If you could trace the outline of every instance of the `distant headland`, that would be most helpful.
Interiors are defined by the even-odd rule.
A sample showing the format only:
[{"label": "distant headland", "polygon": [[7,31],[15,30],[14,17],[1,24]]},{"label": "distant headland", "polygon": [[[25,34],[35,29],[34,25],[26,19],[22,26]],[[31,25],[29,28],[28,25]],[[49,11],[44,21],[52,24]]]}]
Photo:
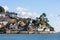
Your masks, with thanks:
[{"label": "distant headland", "polygon": [[0,7],[0,33],[2,34],[6,33],[7,35],[7,33],[12,34],[12,33],[15,34],[21,34],[19,33],[24,34],[22,33],[28,34],[32,33],[33,34],[38,33],[36,34],[47,33],[56,33],[53,27],[48,23],[49,21],[46,14],[44,13],[43,13],[38,17],[35,18],[37,19],[26,18],[22,18],[17,16],[18,14],[14,12],[12,12],[6,11],[5,13],[5,9],[1,6]]}]

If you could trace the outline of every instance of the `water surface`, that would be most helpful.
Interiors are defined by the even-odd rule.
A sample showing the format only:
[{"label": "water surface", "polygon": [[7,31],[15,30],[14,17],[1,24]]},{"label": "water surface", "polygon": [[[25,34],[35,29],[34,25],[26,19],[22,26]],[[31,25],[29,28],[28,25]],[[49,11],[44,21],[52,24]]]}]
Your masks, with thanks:
[{"label": "water surface", "polygon": [[60,40],[60,34],[0,34],[0,40]]}]

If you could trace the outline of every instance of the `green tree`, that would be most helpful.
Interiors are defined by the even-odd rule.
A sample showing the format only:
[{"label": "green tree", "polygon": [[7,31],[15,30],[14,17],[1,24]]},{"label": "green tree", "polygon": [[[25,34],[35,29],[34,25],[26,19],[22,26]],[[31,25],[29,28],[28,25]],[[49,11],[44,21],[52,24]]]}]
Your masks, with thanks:
[{"label": "green tree", "polygon": [[3,12],[5,12],[4,8],[1,6],[0,7],[0,13]]},{"label": "green tree", "polygon": [[46,13],[42,13],[39,18],[36,18],[37,24],[47,24],[48,22],[48,18],[46,17]]},{"label": "green tree", "polygon": [[46,17],[46,13],[42,13],[43,16]]}]

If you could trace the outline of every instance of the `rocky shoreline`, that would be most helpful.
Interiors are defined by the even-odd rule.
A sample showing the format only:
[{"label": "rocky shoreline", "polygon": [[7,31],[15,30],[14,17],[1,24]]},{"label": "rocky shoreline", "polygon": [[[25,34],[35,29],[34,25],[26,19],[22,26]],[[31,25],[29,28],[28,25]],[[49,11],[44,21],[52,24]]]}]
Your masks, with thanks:
[{"label": "rocky shoreline", "polygon": [[22,31],[18,33],[18,31],[7,31],[6,34],[56,34],[58,32],[52,31],[47,32],[49,31],[46,31],[42,32],[38,31],[39,32],[29,31]]}]

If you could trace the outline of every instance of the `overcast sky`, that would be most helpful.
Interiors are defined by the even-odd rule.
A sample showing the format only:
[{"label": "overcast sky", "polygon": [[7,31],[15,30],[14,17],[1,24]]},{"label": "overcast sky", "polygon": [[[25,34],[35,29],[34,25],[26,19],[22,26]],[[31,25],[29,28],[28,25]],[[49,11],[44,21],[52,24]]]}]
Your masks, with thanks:
[{"label": "overcast sky", "polygon": [[28,17],[32,18],[39,17],[39,15],[43,14],[41,13],[46,13],[49,20],[50,25],[53,27],[54,27],[55,31],[60,31],[60,0],[0,0],[0,6],[3,6],[5,9],[5,11],[16,12],[18,13],[18,16],[27,18]]}]

